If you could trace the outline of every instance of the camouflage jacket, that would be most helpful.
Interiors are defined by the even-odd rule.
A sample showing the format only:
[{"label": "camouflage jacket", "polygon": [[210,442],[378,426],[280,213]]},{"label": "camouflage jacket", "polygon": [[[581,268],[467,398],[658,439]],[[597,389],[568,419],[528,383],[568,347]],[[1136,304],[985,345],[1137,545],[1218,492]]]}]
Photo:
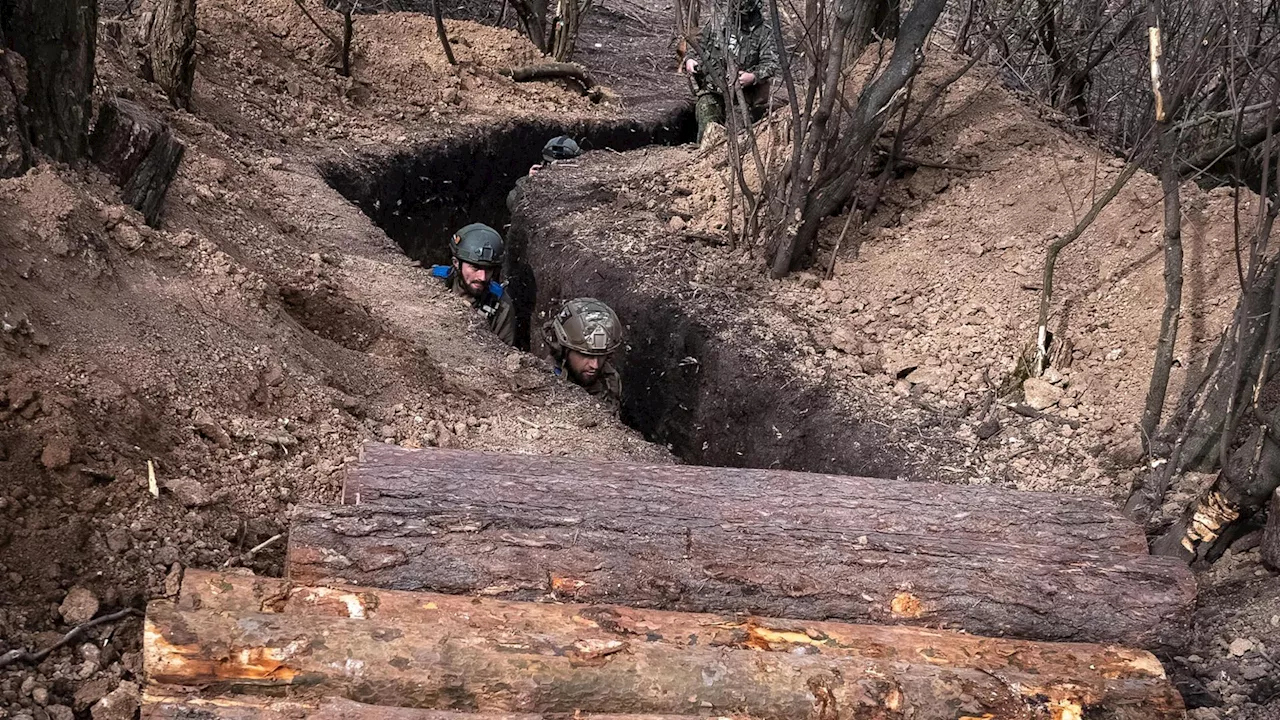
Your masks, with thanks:
[{"label": "camouflage jacket", "polygon": [[456,294],[470,300],[473,306],[485,319],[487,326],[504,344],[515,346],[515,314],[513,302],[502,286],[495,282],[490,282],[490,290],[482,298],[475,298],[470,295],[450,266],[433,266],[431,270],[433,276],[443,279],[447,287]]},{"label": "camouflage jacket", "polygon": [[726,19],[720,18],[708,24],[700,34],[698,50],[699,64],[694,75],[698,85],[700,94],[717,92],[714,77],[725,77],[727,71],[727,54],[725,44],[725,29],[728,22],[727,50],[734,53],[736,67],[741,72],[752,72],[759,83],[772,77],[781,69],[771,27],[759,14],[746,24],[739,26],[736,16]]}]

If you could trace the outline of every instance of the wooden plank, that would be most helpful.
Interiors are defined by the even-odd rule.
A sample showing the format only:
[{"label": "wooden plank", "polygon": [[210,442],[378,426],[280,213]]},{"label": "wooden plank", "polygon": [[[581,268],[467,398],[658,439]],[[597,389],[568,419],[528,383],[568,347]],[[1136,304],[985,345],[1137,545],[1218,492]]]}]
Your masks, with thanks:
[{"label": "wooden plank", "polygon": [[[895,647],[872,643],[858,646],[856,627],[834,640],[766,627],[755,636],[792,644],[763,650],[733,639],[733,628],[698,627],[694,639],[682,639],[671,631],[708,620],[628,609],[518,603],[423,595],[412,601],[367,588],[338,592],[311,587],[282,602],[314,608],[346,608],[345,613],[242,613],[223,610],[206,600],[202,609],[192,611],[162,600],[149,606],[144,645],[145,672],[152,683],[242,691],[273,686],[391,706],[524,713],[746,714],[764,720],[864,718],[1043,718],[1080,717],[1084,708],[1110,718],[1180,718],[1182,701],[1154,665],[1127,665],[1131,677],[1109,678],[1091,686],[1088,678],[1037,677],[1037,662],[1052,666],[1056,650],[1048,648],[1006,663],[1010,676],[926,657],[900,658]],[[960,658],[992,641],[940,632],[929,641],[941,658]],[[721,632],[728,639],[720,645],[699,642]]]},{"label": "wooden plank", "polygon": [[471,503],[546,510],[561,508],[568,514],[624,526],[651,515],[683,516],[689,524],[763,523],[839,529],[854,526],[866,531],[943,535],[964,540],[1040,545],[1091,552],[1148,552],[1144,532],[1109,503],[1096,497],[1020,492],[982,486],[957,486],[769,470],[668,465],[645,465],[555,457],[438,449],[408,450],[387,443],[366,444],[361,462],[349,469],[344,490],[344,503],[456,508]]},{"label": "wooden plank", "polygon": [[685,517],[650,516],[625,524],[585,520],[570,513],[503,506],[496,510],[419,510],[376,505],[300,506],[294,512],[286,563],[287,577],[302,584],[334,582],[396,589],[484,595],[513,600],[563,600],[698,612],[747,613],[779,617],[952,628],[985,635],[1061,641],[1110,642],[1160,651],[1175,651],[1185,643],[1196,587],[1191,571],[1180,561],[1146,555],[1099,555],[1049,547],[1001,545],[958,538],[865,531],[856,525],[836,530],[755,523],[689,526]]}]

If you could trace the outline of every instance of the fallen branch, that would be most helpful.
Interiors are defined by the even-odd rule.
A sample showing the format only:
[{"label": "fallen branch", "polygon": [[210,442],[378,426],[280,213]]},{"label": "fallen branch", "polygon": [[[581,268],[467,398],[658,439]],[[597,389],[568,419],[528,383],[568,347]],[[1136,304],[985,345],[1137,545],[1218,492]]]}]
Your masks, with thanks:
[{"label": "fallen branch", "polygon": [[243,564],[249,561],[259,552],[283,538],[285,534],[281,533],[275,535],[244,553],[238,556],[230,558],[223,564],[222,568],[230,568],[232,564],[238,560]]},{"label": "fallen branch", "polygon": [[1029,405],[1022,403],[1011,403],[1007,407],[1017,414],[1029,418],[1039,420],[1043,420],[1057,424],[1067,426],[1073,429],[1079,429],[1081,425],[1079,421],[1064,418],[1038,410]]},{"label": "fallen branch", "polygon": [[143,617],[143,612],[132,608],[127,608],[120,611],[91,620],[76,627],[64,635],[57,642],[45,649],[34,653],[19,649],[12,650],[0,656],[0,668],[19,662],[37,664],[44,661],[48,656],[58,649],[78,640],[84,632],[95,627],[122,619],[131,616]]},{"label": "fallen branch", "polygon": [[582,94],[597,102],[603,97],[603,92],[588,71],[580,65],[564,62],[556,62],[523,67],[500,70],[499,74],[509,76],[516,82],[524,82],[554,79],[565,79],[572,80],[580,85]]}]

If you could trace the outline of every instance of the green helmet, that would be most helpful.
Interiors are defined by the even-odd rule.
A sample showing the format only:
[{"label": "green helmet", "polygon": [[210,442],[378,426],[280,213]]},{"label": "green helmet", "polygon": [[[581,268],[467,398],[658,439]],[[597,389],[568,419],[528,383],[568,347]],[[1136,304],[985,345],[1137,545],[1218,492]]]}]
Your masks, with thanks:
[{"label": "green helmet", "polygon": [[455,233],[451,242],[451,251],[454,258],[481,267],[497,267],[501,265],[504,257],[504,241],[497,231],[485,224],[473,223],[462,228]]},{"label": "green helmet", "polygon": [[542,156],[543,160],[548,162],[560,160],[566,160],[578,157],[582,153],[579,145],[571,138],[565,135],[561,135],[551,139],[547,142],[542,151]]},{"label": "green helmet", "polygon": [[608,305],[594,298],[584,297],[568,301],[544,329],[544,340],[558,353],[568,349],[588,355],[606,355],[615,351],[622,343],[622,326],[616,314]]}]

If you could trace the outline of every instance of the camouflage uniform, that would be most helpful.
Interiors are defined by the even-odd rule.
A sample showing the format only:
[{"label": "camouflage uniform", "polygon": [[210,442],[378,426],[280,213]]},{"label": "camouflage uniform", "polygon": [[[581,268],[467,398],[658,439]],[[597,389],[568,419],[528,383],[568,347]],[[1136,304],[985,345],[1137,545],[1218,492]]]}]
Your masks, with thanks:
[{"label": "camouflage uniform", "polygon": [[[718,79],[735,82],[727,77],[727,54],[732,51],[737,71],[754,73],[756,81],[742,90],[753,121],[761,118],[767,112],[772,78],[781,69],[771,26],[765,21],[760,11],[758,0],[741,0],[743,13],[726,17],[723,13],[701,31],[698,49],[699,63],[693,73],[698,95],[695,110],[698,127],[698,141],[702,140],[706,127],[713,122],[723,124],[725,119],[725,102],[717,85]],[[725,48],[726,28],[728,44]]]},{"label": "camouflage uniform", "polygon": [[[622,325],[614,311],[606,304],[596,299],[583,297],[570,300],[543,326],[543,337],[556,362],[555,375],[578,383],[590,394],[611,407],[615,414],[620,410],[622,395],[622,379],[609,357],[622,345]],[[595,377],[589,384],[583,384],[572,374],[568,362],[568,354],[570,350],[589,356],[604,358]]]},{"label": "camouflage uniform", "polygon": [[504,344],[515,346],[515,314],[513,302],[502,286],[491,281],[489,290],[484,296],[477,298],[470,295],[456,272],[452,272],[448,266],[433,266],[433,274],[438,267],[449,271],[445,277],[446,286],[456,294],[471,299],[473,307],[485,317],[487,326]]}]

